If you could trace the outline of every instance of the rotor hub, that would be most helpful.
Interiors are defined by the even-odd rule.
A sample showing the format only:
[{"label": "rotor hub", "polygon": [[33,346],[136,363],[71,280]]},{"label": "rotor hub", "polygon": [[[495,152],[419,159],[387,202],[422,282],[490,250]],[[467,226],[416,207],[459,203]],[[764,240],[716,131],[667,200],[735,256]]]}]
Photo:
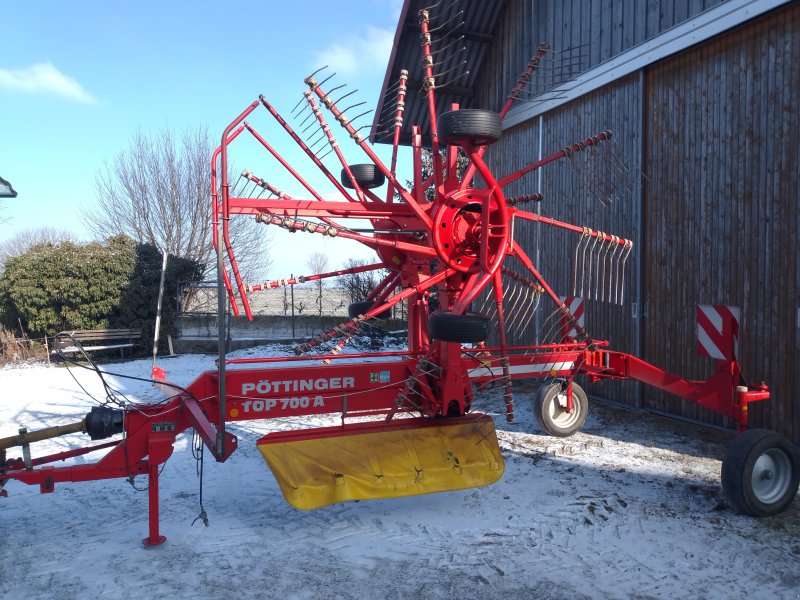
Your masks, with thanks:
[{"label": "rotor hub", "polygon": [[487,249],[486,261],[491,262],[498,252],[503,252],[507,239],[506,224],[499,219],[500,212],[498,203],[491,191],[472,188],[455,192],[446,196],[444,200],[435,210],[433,217],[432,243],[439,256],[447,266],[461,272],[474,272],[480,269],[482,245],[486,237]]}]

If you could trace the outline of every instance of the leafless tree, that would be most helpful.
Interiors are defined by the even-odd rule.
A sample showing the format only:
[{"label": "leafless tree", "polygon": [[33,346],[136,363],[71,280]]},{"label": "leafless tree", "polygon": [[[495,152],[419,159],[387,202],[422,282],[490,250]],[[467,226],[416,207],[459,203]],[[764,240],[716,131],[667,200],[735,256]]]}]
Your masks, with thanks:
[{"label": "leafless tree", "polygon": [[[341,279],[344,287],[348,292],[351,302],[359,302],[364,301],[385,276],[389,273],[388,269],[382,269],[378,270],[345,274]],[[360,267],[369,264],[367,260],[350,258],[345,261],[342,267],[344,269],[350,269]]]},{"label": "leafless tree", "polygon": [[[207,277],[215,278],[215,259],[212,244],[212,227],[210,192],[210,160],[212,149],[207,127],[188,128],[178,137],[167,128],[152,137],[139,131],[132,137],[129,147],[121,151],[97,174],[95,186],[97,205],[82,211],[88,227],[97,236],[104,238],[117,234],[125,234],[140,242],[150,243],[175,255],[196,260],[205,265]],[[250,217],[234,215],[230,222],[232,243],[244,277],[248,280],[264,277],[269,264],[269,244],[267,231]]]},{"label": "leafless tree", "polygon": [[[317,275],[328,271],[329,261],[328,256],[320,252],[316,251],[310,254],[307,259],[306,264],[311,274]],[[317,302],[320,316],[322,315],[322,298],[323,280],[321,278],[315,282],[317,288],[318,294]]]},{"label": "leafless tree", "polygon": [[34,246],[40,244],[51,244],[55,245],[65,241],[76,241],[75,236],[71,232],[50,227],[40,227],[27,229],[20,231],[10,238],[0,243],[0,268],[4,265],[9,258],[21,255]]}]

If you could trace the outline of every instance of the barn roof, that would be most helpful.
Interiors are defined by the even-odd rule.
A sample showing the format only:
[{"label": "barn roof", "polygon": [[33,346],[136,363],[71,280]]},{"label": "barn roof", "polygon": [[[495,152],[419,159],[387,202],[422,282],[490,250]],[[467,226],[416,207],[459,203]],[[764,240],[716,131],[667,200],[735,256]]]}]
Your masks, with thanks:
[{"label": "barn roof", "polygon": [[451,103],[458,103],[463,108],[473,107],[476,87],[482,63],[494,40],[493,31],[507,0],[441,0],[437,3],[432,0],[404,0],[371,132],[371,141],[389,143],[392,137],[380,134],[391,129],[394,120],[396,88],[401,69],[407,69],[409,73],[408,89],[401,135],[401,144],[409,144],[411,126],[418,123],[426,133],[429,124],[426,97],[423,91],[422,50],[420,41],[419,10],[430,6],[430,28],[432,32],[435,67],[437,114],[449,109]]}]

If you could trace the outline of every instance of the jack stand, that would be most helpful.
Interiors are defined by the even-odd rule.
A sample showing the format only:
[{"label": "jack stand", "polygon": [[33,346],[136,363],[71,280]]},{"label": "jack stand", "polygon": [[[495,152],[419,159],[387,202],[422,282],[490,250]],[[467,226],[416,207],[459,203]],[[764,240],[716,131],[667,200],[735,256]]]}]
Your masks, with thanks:
[{"label": "jack stand", "polygon": [[165,542],[167,538],[159,533],[159,515],[158,482],[158,464],[154,463],[149,463],[148,468],[148,489],[149,511],[149,536],[142,540],[143,544],[148,547],[157,546]]}]

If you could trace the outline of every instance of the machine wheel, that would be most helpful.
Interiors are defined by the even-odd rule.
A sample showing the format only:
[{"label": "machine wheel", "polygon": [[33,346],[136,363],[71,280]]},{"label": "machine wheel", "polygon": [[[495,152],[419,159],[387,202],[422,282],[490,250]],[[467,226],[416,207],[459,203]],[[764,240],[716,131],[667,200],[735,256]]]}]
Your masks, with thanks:
[{"label": "machine wheel", "polygon": [[[352,318],[365,313],[373,307],[374,303],[375,302],[367,300],[368,301],[360,301],[352,303],[348,306],[348,314],[350,318]],[[391,318],[391,309],[387,309],[376,316],[376,318],[383,319],[387,319]]]},{"label": "machine wheel", "polygon": [[[385,180],[384,174],[373,164],[356,164],[354,165],[348,165],[353,177],[358,184],[360,188],[367,189],[377,188],[384,184]],[[341,182],[344,187],[354,189],[354,186],[345,169],[342,169],[341,176]]]},{"label": "machine wheel", "polygon": [[777,514],[789,506],[796,496],[800,479],[800,458],[796,449],[785,437],[773,431],[762,429],[752,429],[738,436],[729,447],[723,459],[721,475],[723,491],[739,512],[756,517],[763,517]]},{"label": "machine wheel", "polygon": [[572,386],[573,396],[573,409],[570,413],[566,407],[567,396],[561,382],[556,382],[541,387],[534,399],[534,414],[540,426],[549,434],[558,437],[568,437],[582,429],[588,414],[588,399],[586,394],[580,386],[573,382]]},{"label": "machine wheel", "polygon": [[479,109],[461,109],[442,113],[437,119],[439,138],[447,144],[459,144],[463,141],[467,141],[476,146],[483,146],[491,144],[499,140],[502,132],[502,124],[499,114],[492,111]]},{"label": "machine wheel", "polygon": [[485,341],[488,336],[489,328],[489,318],[485,315],[474,313],[469,313],[462,315],[457,315],[447,311],[431,313],[428,320],[428,327],[429,335],[433,338],[445,342],[476,343]]}]

